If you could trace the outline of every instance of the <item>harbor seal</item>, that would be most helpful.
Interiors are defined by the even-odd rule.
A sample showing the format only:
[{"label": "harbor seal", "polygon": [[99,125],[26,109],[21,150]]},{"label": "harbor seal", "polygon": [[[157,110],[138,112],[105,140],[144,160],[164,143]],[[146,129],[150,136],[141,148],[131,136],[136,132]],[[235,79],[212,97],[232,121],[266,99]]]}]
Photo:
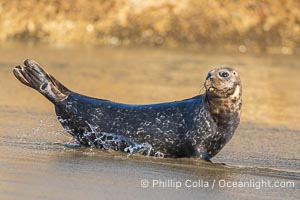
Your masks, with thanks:
[{"label": "harbor seal", "polygon": [[208,161],[217,154],[232,137],[238,125],[240,120],[242,101],[242,87],[239,74],[233,69],[228,67],[217,68],[210,71],[207,76],[204,83],[206,92],[185,100],[164,103],[143,105],[124,104],[102,99],[98,99],[82,95],[71,91],[49,74],[43,70],[37,62],[28,59],[24,61],[24,66],[18,66],[14,68],[13,72],[17,79],[24,84],[38,91],[54,104],[57,117],[62,126],[82,145],[112,150],[123,151],[130,153],[138,153],[148,155],[167,157],[196,157]]}]

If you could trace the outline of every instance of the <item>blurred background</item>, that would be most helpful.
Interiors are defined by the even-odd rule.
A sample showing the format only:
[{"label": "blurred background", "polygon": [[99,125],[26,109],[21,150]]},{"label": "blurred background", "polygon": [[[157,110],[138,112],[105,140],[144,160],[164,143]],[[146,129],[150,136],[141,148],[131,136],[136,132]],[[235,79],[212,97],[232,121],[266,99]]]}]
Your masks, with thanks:
[{"label": "blurred background", "polygon": [[[12,0],[0,0],[0,56],[3,66],[9,67],[5,73],[10,73],[11,67],[20,63],[27,58],[36,59],[64,83],[75,90],[93,96],[131,103],[152,103],[176,100],[189,97],[199,93],[206,75],[209,70],[218,66],[231,66],[241,73],[244,90],[243,120],[299,128],[300,116],[295,110],[299,110],[300,85],[299,81],[300,17],[300,0],[226,0],[222,1],[190,0],[94,0],[87,1],[83,0],[28,0],[24,1]],[[8,104],[19,105],[7,93],[10,88],[2,88],[2,97]],[[19,84],[10,74],[7,79],[2,79],[3,85]],[[50,110],[50,104],[46,103],[41,107]],[[20,86],[18,90],[27,91]]]},{"label": "blurred background", "polygon": [[296,0],[225,0],[221,1],[215,0],[208,1],[204,0],[92,0],[88,1],[82,0],[68,0],[64,1],[56,0],[28,0],[24,1],[14,0],[0,0],[0,41],[14,41],[39,42],[55,45],[72,45],[77,44],[99,46],[136,46],[144,45],[151,46],[200,48],[212,48],[216,50],[237,50],[241,52],[252,51],[261,51],[273,53],[282,53],[286,54],[299,53],[300,41],[300,2]]}]

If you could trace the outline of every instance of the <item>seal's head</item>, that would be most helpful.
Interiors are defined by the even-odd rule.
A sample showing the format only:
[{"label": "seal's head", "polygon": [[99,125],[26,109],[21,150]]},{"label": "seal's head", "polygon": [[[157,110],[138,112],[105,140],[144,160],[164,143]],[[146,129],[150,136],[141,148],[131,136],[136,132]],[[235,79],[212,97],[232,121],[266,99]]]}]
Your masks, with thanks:
[{"label": "seal's head", "polygon": [[211,70],[208,74],[204,85],[206,89],[206,93],[205,95],[207,100],[210,107],[211,113],[217,115],[231,114],[235,113],[239,119],[241,110],[242,100],[242,89],[240,77],[238,73],[234,69],[227,67],[221,67],[223,68],[218,68]]},{"label": "seal's head", "polygon": [[208,96],[213,97],[225,98],[230,96],[236,92],[236,93],[240,93],[241,87],[241,83],[239,75],[234,69],[227,67],[223,67],[225,68],[217,68],[210,71],[207,76],[205,83],[206,92]]},{"label": "seal's head", "polygon": [[[240,121],[241,108],[242,104],[242,89],[240,77],[238,73],[234,69],[227,67],[223,67],[214,69],[209,72],[205,81],[204,85],[206,89],[206,93],[203,95],[204,99],[204,106],[206,113],[206,115],[211,117],[213,121],[209,123],[210,128],[213,127],[217,130],[209,143],[206,151],[209,158],[215,156],[232,137]],[[209,135],[207,138],[211,136]]]}]

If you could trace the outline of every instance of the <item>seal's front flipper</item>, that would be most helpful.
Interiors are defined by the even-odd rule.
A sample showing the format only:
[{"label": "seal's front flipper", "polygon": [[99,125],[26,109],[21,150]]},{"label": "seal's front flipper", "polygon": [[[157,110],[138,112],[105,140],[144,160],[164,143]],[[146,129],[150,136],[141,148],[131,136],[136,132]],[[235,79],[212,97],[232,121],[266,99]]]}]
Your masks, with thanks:
[{"label": "seal's front flipper", "polygon": [[48,99],[55,104],[67,98],[70,92],[71,91],[64,86],[52,76],[43,70],[38,63],[32,60],[28,59],[27,58],[24,62],[25,67],[21,66],[18,66],[14,68],[13,72],[15,76],[19,81],[28,86],[38,91],[42,94]]},{"label": "seal's front flipper", "polygon": [[200,145],[196,148],[196,156],[198,157],[202,160],[207,161],[211,163],[212,163],[208,154],[206,150]]},{"label": "seal's front flipper", "polygon": [[200,156],[199,156],[201,160],[207,161],[211,163],[212,163],[207,153],[202,153],[204,154],[200,154]]}]

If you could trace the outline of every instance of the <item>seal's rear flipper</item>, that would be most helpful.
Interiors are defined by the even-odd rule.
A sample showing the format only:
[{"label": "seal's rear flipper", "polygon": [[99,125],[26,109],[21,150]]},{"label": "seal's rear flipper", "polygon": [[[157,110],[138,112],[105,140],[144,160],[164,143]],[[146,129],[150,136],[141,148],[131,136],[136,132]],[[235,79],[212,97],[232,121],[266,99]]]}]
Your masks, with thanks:
[{"label": "seal's rear flipper", "polygon": [[21,66],[16,66],[13,71],[14,74],[19,81],[28,86],[38,91],[42,94],[48,99],[55,104],[67,98],[70,92],[71,91],[64,86],[52,76],[46,72],[40,67],[38,63],[32,60],[28,59],[27,58],[24,62],[25,67]]}]

